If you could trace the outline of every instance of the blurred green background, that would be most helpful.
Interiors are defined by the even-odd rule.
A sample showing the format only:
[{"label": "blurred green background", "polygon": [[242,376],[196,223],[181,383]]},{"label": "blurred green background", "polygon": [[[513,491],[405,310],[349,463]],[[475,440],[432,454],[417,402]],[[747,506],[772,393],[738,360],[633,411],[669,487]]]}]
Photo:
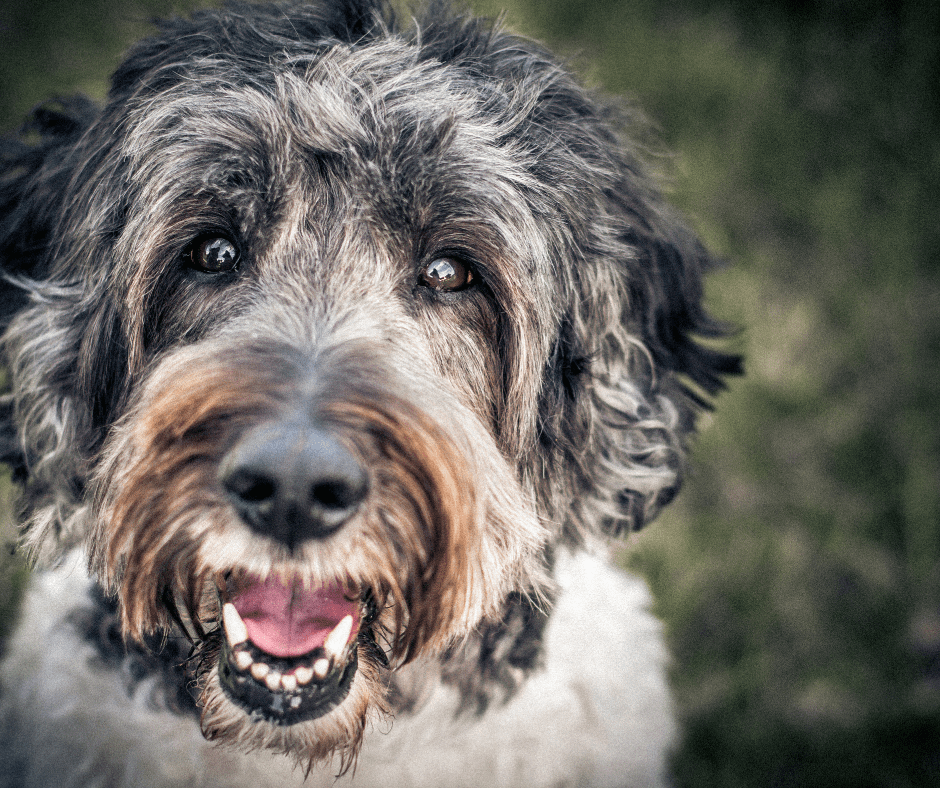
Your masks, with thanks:
[{"label": "blurred green background", "polygon": [[[650,578],[675,656],[674,683],[685,734],[673,765],[679,786],[940,786],[940,264],[940,6],[937,2],[690,0],[657,3],[646,0],[478,0],[473,7],[491,16],[505,7],[509,26],[544,40],[570,58],[590,84],[637,99],[674,155],[663,162],[670,194],[715,251],[733,263],[708,282],[712,311],[744,328],[732,344],[748,356],[748,376],[733,383],[696,441],[694,474],[679,502],[636,539],[627,561]],[[185,10],[188,4],[154,0],[4,0],[0,7],[0,127],[8,131],[41,98],[81,90],[99,98],[123,47],[146,31],[149,16]],[[0,630],[8,629],[24,570],[4,551],[0,573]]]}]

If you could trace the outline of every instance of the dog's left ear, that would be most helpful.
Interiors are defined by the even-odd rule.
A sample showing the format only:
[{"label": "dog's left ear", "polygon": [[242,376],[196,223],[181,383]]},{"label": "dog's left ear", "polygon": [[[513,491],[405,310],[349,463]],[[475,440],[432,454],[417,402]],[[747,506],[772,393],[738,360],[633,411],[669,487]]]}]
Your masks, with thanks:
[{"label": "dog's left ear", "polygon": [[[47,277],[51,251],[56,243],[57,222],[62,212],[62,203],[71,174],[67,151],[73,147],[98,113],[96,107],[88,98],[79,96],[42,105],[35,109],[17,135],[0,139],[0,288],[0,334],[4,331],[16,314],[29,304],[28,281]],[[13,408],[9,397],[0,397],[0,461],[11,466],[16,477],[25,475],[25,459],[13,423]]]},{"label": "dog's left ear", "polygon": [[607,508],[601,521],[612,534],[641,528],[675,497],[683,481],[688,438],[695,426],[697,412],[710,406],[709,398],[724,387],[724,377],[742,373],[742,358],[704,344],[728,336],[728,327],[710,317],[703,306],[703,276],[718,264],[691,230],[641,174],[641,168],[632,164],[623,169],[616,187],[609,195],[614,227],[619,226],[617,253],[609,258],[615,288],[619,285],[620,326],[593,326],[602,339],[596,353],[591,395],[595,436],[595,474],[607,484],[600,494]]},{"label": "dog's left ear", "polygon": [[742,370],[741,357],[702,345],[702,340],[714,340],[726,337],[730,331],[727,325],[712,318],[703,307],[702,277],[719,264],[672,208],[662,203],[646,206],[643,219],[628,227],[621,239],[637,254],[627,256],[626,265],[629,275],[630,312],[642,321],[640,328],[644,344],[651,354],[656,367],[678,378],[679,388],[685,398],[702,407],[710,407],[706,396],[718,393],[725,385],[724,376],[740,374]]},{"label": "dog's left ear", "polygon": [[692,231],[663,199],[629,146],[606,131],[603,119],[595,117],[596,126],[586,122],[570,130],[581,142],[570,149],[602,152],[583,167],[599,174],[597,210],[587,221],[588,242],[569,282],[570,302],[560,327],[549,375],[543,386],[543,438],[560,450],[571,481],[570,517],[564,528],[569,538],[580,540],[593,524],[614,535],[644,527],[676,494],[683,480],[687,442],[697,414],[723,386],[724,377],[742,372],[741,358],[704,343],[727,336],[728,328],[708,315],[703,306],[702,276],[717,264]]}]

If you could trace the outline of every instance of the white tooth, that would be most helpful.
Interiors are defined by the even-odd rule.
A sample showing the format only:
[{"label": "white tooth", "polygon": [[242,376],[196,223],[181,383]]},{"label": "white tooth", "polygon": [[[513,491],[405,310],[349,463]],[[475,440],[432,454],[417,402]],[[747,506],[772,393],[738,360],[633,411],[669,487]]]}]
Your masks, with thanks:
[{"label": "white tooth", "polygon": [[246,651],[238,651],[235,655],[235,663],[239,670],[244,671],[250,668],[254,664],[250,653]]},{"label": "white tooth", "polygon": [[252,676],[259,681],[263,681],[270,671],[270,667],[265,663],[255,662],[251,667],[250,671]]},{"label": "white tooth", "polygon": [[224,627],[229,644],[234,645],[244,642],[248,640],[248,632],[245,624],[235,607],[232,603],[226,603],[223,607],[222,611]]},{"label": "white tooth", "polygon": [[314,673],[313,668],[302,666],[295,669],[293,676],[294,675],[299,685],[306,685],[312,680]]},{"label": "white tooth", "polygon": [[313,673],[320,679],[325,678],[329,671],[330,661],[325,658],[320,658],[315,661],[313,667]]},{"label": "white tooth", "polygon": [[298,684],[298,681],[295,675],[292,674],[282,675],[281,684],[284,690],[288,691],[292,691],[296,689]]},{"label": "white tooth", "polygon": [[352,631],[353,621],[352,615],[347,615],[339,622],[331,633],[326,638],[324,645],[327,654],[333,657],[338,657],[341,653],[349,640]]},{"label": "white tooth", "polygon": [[276,691],[280,688],[282,676],[279,672],[273,670],[268,673],[264,680],[269,690]]}]

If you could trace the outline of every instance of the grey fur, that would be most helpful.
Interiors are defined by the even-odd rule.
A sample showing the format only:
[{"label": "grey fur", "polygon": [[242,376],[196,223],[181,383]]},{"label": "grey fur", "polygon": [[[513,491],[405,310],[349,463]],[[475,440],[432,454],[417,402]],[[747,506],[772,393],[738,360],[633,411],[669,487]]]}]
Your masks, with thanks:
[{"label": "grey fur", "polygon": [[[241,5],[163,23],[160,36],[137,44],[115,75],[107,103],[99,113],[81,101],[35,114],[39,146],[7,143],[0,194],[0,254],[11,281],[29,297],[4,298],[9,326],[2,342],[12,381],[12,417],[21,454],[4,445],[23,470],[24,543],[44,562],[84,544],[97,575],[119,598],[130,633],[172,628],[174,611],[133,601],[125,569],[144,540],[112,520],[116,511],[129,511],[125,488],[148,467],[141,429],[194,368],[245,374],[246,393],[262,388],[274,404],[238,416],[253,421],[301,407],[322,418],[360,398],[378,411],[393,400],[412,418],[429,457],[440,449],[468,468],[469,544],[466,611],[415,635],[422,597],[399,602],[397,624],[380,617],[375,634],[387,640],[372,669],[436,653],[442,682],[459,687],[465,706],[482,712],[492,700],[511,696],[535,667],[550,600],[552,555],[644,526],[678,490],[695,413],[740,361],[696,342],[723,332],[701,307],[701,276],[712,263],[705,250],[659,195],[631,141],[637,123],[599,102],[538,45],[435,5],[403,28],[382,3],[341,2],[332,7]],[[317,581],[340,572],[372,578],[347,547],[318,543],[289,554],[246,533],[213,490],[207,502],[146,527],[166,528],[170,546],[146,555],[186,572],[209,572],[198,546],[217,545],[215,570],[251,564],[254,552]],[[326,757],[303,752],[305,738],[271,730],[256,736],[226,707],[223,739],[290,752],[300,762]],[[193,243],[210,236],[228,238],[239,251],[237,270],[208,274],[192,266]],[[422,272],[441,257],[469,266],[474,282],[454,293],[428,288]],[[219,705],[208,680],[220,646],[210,624],[196,653],[201,702]],[[388,459],[362,436],[336,427],[359,461],[377,475]],[[399,680],[390,697],[399,710],[419,709],[424,684]],[[192,587],[172,590],[197,620],[205,600]],[[360,732],[346,742],[327,749],[354,756]],[[161,568],[154,594],[172,585]],[[376,511],[387,505],[372,480]]]}]

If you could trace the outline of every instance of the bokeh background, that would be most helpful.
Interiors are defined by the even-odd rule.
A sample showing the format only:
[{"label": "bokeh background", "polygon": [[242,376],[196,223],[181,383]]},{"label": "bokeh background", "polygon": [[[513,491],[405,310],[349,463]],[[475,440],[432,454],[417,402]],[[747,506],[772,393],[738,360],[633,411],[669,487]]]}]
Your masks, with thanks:
[{"label": "bokeh background", "polygon": [[[940,73],[940,3],[869,0],[504,0],[474,0],[472,7],[491,16],[504,9],[509,26],[544,40],[574,63],[588,83],[639,102],[671,156],[658,159],[671,197],[729,266],[708,282],[711,311],[743,328],[730,345],[746,353],[749,373],[721,397],[695,445],[694,474],[677,504],[634,540],[624,560],[650,579],[674,654],[674,685],[685,734],[673,763],[678,786],[834,786],[940,786]],[[122,49],[148,30],[148,17],[185,11],[192,3],[163,0],[0,0],[0,131],[12,130],[32,105],[43,99],[80,90],[100,98]],[[6,549],[0,557],[0,639],[9,629],[26,570]]]}]

